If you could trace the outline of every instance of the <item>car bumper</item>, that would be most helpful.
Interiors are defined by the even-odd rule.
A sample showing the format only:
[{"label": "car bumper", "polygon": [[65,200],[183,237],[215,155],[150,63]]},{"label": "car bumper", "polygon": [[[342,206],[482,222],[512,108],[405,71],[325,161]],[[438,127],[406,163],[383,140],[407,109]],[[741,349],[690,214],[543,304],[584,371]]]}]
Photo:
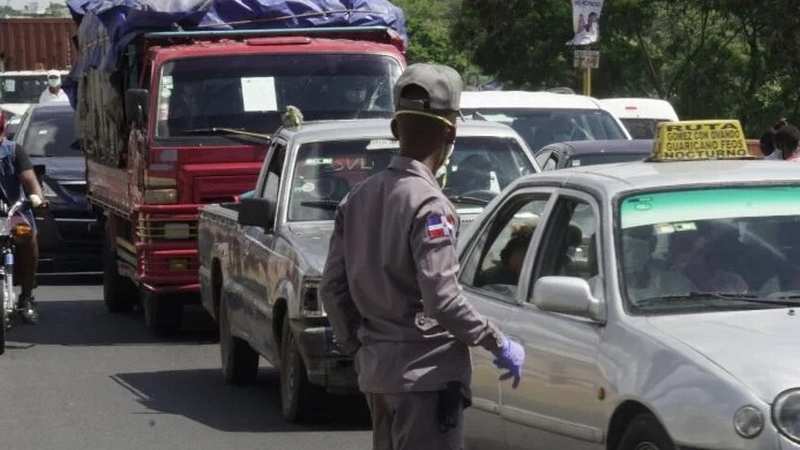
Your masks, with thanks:
[{"label": "car bumper", "polygon": [[303,322],[292,320],[291,325],[292,331],[297,338],[298,346],[306,367],[309,380],[312,384],[322,387],[331,393],[344,394],[357,393],[358,389],[357,375],[354,369],[353,359],[338,352],[333,342],[333,333],[330,326],[309,326]]}]

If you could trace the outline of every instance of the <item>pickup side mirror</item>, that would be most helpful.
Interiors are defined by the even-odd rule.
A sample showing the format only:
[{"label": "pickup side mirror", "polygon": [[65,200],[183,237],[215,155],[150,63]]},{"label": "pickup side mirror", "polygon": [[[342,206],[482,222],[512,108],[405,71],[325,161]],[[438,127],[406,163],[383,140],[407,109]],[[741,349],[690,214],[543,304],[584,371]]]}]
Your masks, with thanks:
[{"label": "pickup side mirror", "polygon": [[565,314],[589,319],[595,322],[604,323],[606,319],[605,315],[604,302],[592,295],[590,286],[586,280],[577,277],[547,276],[537,280],[534,286],[532,303],[544,311]]},{"label": "pickup side mirror", "polygon": [[127,122],[136,124],[136,126],[141,127],[146,123],[149,100],[149,91],[146,89],[130,89],[126,91],[125,98],[125,110]]},{"label": "pickup side mirror", "polygon": [[258,198],[242,198],[239,208],[238,223],[243,226],[254,226],[263,228],[266,231],[271,231],[274,225],[277,208],[275,202],[270,200]]}]

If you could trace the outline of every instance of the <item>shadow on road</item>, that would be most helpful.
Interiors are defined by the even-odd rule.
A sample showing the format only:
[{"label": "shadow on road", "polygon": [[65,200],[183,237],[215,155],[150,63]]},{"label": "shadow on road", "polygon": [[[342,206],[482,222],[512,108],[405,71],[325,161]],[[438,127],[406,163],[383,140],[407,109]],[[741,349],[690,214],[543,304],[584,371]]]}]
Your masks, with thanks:
[{"label": "shadow on road", "polygon": [[357,397],[342,397],[326,396],[321,399],[322,406],[314,415],[310,423],[301,425],[288,423],[281,416],[278,372],[272,369],[261,369],[257,384],[241,387],[224,385],[220,369],[202,369],[118,374],[111,378],[132,393],[143,406],[155,414],[167,414],[180,415],[215,429],[228,432],[269,432],[370,430],[369,415],[363,400]]}]

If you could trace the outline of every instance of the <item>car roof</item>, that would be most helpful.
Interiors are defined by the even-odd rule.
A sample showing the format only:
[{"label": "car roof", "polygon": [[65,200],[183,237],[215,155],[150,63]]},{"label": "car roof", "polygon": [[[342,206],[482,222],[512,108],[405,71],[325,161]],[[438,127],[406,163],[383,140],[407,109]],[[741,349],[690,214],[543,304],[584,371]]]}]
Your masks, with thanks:
[{"label": "car roof", "polygon": [[[347,120],[308,122],[297,128],[282,128],[277,134],[288,140],[293,139],[303,142],[317,142],[322,141],[379,138],[393,139],[390,126],[392,120],[386,119],[361,119],[357,120]],[[467,120],[458,122],[457,136],[466,137],[489,136],[501,136],[519,138],[516,132],[510,127],[499,123],[487,121]]]},{"label": "car roof", "polygon": [[602,106],[610,112],[620,118],[638,118],[661,119],[673,121],[679,121],[678,117],[673,107],[669,102],[660,99],[640,98],[611,98],[609,99],[600,99],[599,101]]},{"label": "car roof", "polygon": [[653,147],[653,140],[585,140],[583,141],[574,141],[555,143],[544,147],[535,153],[540,154],[545,151],[559,149],[564,149],[569,153],[573,155],[580,155],[601,153],[628,154],[651,154]]},{"label": "car roof", "polygon": [[610,198],[620,193],[641,190],[668,190],[683,186],[687,187],[708,186],[730,187],[741,184],[800,184],[800,166],[792,162],[764,160],[748,160],[696,161],[674,162],[652,162],[642,161],[614,164],[597,165],[546,172],[521,178],[516,183],[520,185],[539,185],[578,186],[606,194]]},{"label": "car roof", "polygon": [[564,94],[540,91],[474,91],[474,92],[462,92],[461,103],[461,109],[587,109],[594,110],[603,109],[599,102],[592,97],[570,94]]}]

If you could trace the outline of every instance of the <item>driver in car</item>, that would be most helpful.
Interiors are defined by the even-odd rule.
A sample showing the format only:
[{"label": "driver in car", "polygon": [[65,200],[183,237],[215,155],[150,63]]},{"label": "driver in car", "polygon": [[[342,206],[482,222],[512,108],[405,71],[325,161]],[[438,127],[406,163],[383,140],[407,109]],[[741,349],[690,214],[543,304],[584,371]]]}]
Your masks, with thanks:
[{"label": "driver in car", "polygon": [[[0,199],[9,207],[21,199],[27,193],[33,208],[43,208],[47,206],[39,183],[35,174],[29,157],[21,148],[5,138],[5,117],[0,111]],[[15,250],[14,280],[21,285],[21,294],[18,299],[17,308],[25,322],[37,323],[39,315],[34,301],[33,292],[36,282],[36,271],[38,263],[38,245],[34,217],[30,211],[25,211],[24,215],[31,227],[31,232],[24,235],[15,236]]]}]

